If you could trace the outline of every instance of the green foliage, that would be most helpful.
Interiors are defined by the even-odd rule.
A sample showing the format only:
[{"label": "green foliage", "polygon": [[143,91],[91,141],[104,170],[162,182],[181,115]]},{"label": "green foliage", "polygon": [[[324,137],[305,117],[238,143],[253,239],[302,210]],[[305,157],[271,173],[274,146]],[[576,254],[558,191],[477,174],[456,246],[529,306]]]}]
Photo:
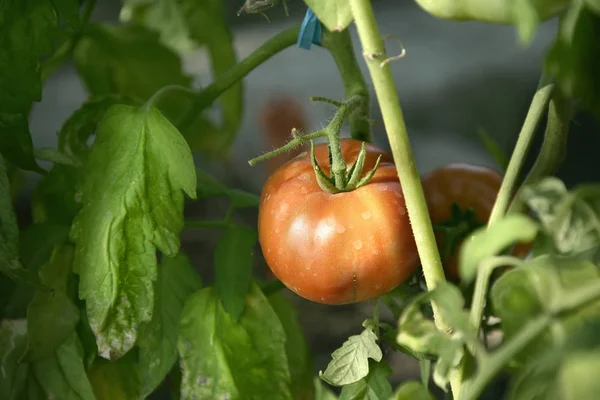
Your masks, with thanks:
[{"label": "green foliage", "polygon": [[174,257],[163,257],[155,284],[155,293],[153,317],[149,323],[141,327],[138,341],[139,353],[139,363],[141,382],[141,395],[146,396],[153,392],[165,378],[177,360],[177,341],[179,329],[179,320],[185,301],[202,286],[200,278],[195,271],[186,256],[180,253]]},{"label": "green foliage", "polygon": [[220,298],[222,299],[224,310],[229,313],[234,321],[238,320],[244,310],[247,294],[250,288],[252,274],[253,260],[253,249],[257,239],[257,232],[251,229],[242,227],[234,227],[226,231],[220,239],[216,246],[214,259],[215,269],[215,287]]},{"label": "green foliage", "polygon": [[[30,361],[42,359],[53,353],[60,345],[72,336],[79,321],[79,310],[73,302],[74,292],[74,286],[69,281],[73,259],[73,248],[69,246],[57,247],[47,264],[42,267],[39,273],[44,288],[38,289],[27,310],[27,319],[29,347],[27,357]],[[52,332],[51,336],[47,332]]]},{"label": "green foliage", "polygon": [[67,34],[74,30],[78,24],[78,0],[59,0],[50,2],[41,0],[24,0],[22,1],[3,1],[0,19],[0,100],[0,153],[13,163],[24,169],[42,171],[33,157],[33,147],[28,125],[28,116],[33,102],[41,101],[42,93],[41,60],[52,55],[57,43],[61,43]]},{"label": "green foliage", "polygon": [[392,372],[390,368],[385,361],[376,362],[369,359],[369,372],[367,376],[354,383],[344,386],[339,398],[341,400],[388,400],[392,394],[392,388],[387,378]]},{"label": "green foliage", "polygon": [[[224,0],[123,0],[119,24],[89,23],[95,0],[3,0],[0,23],[0,399],[34,399],[125,400],[146,398],[162,387],[181,399],[267,399],[332,400],[338,398],[326,384],[341,387],[339,399],[430,400],[429,379],[445,391],[461,386],[460,400],[476,400],[501,371],[510,374],[509,400],[597,398],[600,349],[600,186],[591,184],[569,189],[560,180],[536,175],[531,184],[516,192],[509,179],[503,183],[527,208],[527,215],[516,212],[472,233],[462,245],[459,262],[461,287],[438,281],[434,289],[427,292],[420,272],[381,298],[399,324],[381,322],[378,309],[363,325],[363,332],[349,337],[334,353],[325,371],[315,378],[313,356],[301,328],[295,308],[272,280],[262,292],[253,276],[257,230],[232,220],[235,210],[260,207],[260,197],[229,186],[194,165],[192,150],[199,150],[204,158],[226,155],[243,118],[243,78],[264,61],[295,43],[299,28],[291,28],[269,40],[246,59],[238,62]],[[576,105],[600,116],[599,49],[595,42],[600,35],[600,2],[596,0],[490,0],[448,1],[416,0],[421,7],[436,17],[515,25],[521,44],[529,44],[542,21],[559,17],[558,33],[543,62],[544,82],[553,81],[552,104],[540,107],[539,114],[549,107],[549,130],[564,134],[570,112]],[[90,96],[60,127],[57,147],[33,148],[28,118],[34,104],[41,100],[44,81],[65,62],[72,61]],[[214,250],[214,281],[204,288],[195,267],[180,250],[180,235],[184,227],[223,230]],[[344,31],[363,12],[354,2],[304,0],[329,31]],[[392,372],[383,355],[397,350],[420,360],[422,380],[405,382],[394,391],[388,379]],[[365,86],[356,65],[351,40],[323,44],[336,60],[346,89]],[[184,221],[185,194],[192,199],[219,198],[229,202],[229,210],[223,220]],[[207,55],[214,81],[192,90],[192,76],[183,71],[183,56],[199,49]],[[12,202],[21,199],[23,169],[41,173],[31,194],[31,224],[16,216]],[[524,152],[515,152],[510,161],[482,130],[483,144],[504,169]],[[525,261],[506,255],[514,244],[534,241],[532,256]],[[240,12],[257,13],[276,5],[278,1],[247,1]],[[544,156],[554,171],[560,160],[557,142]],[[361,112],[350,119],[351,130],[366,123]],[[489,332],[500,331],[503,343],[488,344]],[[36,159],[51,163],[48,172],[39,168]],[[214,105],[219,107],[217,118],[206,112]]]},{"label": "green foliage", "polygon": [[140,324],[151,320],[154,300],[153,282],[156,278],[156,249],[168,256],[175,256],[179,249],[179,234],[183,226],[183,192],[194,199],[196,192],[196,180],[191,152],[178,131],[154,108],[140,108],[118,105],[108,110],[97,131],[97,137],[85,167],[82,189],[82,207],[73,224],[71,238],[76,243],[75,270],[80,276],[80,297],[86,300],[89,321],[98,343],[99,354],[106,358],[117,359],[123,355],[134,345]]},{"label": "green foliage", "polygon": [[377,342],[377,336],[370,327],[366,327],[360,335],[354,335],[349,337],[347,341],[343,343],[342,347],[332,353],[332,360],[325,371],[320,373],[321,378],[328,383],[337,386],[341,386],[354,383],[366,377],[369,373],[369,359],[374,359],[377,363],[381,361],[383,356],[382,352]]},{"label": "green foliage", "polygon": [[227,397],[232,400],[244,398],[253,399],[292,399],[291,388],[291,377],[285,349],[286,336],[284,328],[267,300],[256,285],[252,285],[250,292],[247,296],[245,310],[237,323],[224,310],[216,291],[212,288],[205,288],[193,295],[186,303],[181,316],[178,346],[183,374],[181,389],[181,397],[186,398],[209,399]]}]

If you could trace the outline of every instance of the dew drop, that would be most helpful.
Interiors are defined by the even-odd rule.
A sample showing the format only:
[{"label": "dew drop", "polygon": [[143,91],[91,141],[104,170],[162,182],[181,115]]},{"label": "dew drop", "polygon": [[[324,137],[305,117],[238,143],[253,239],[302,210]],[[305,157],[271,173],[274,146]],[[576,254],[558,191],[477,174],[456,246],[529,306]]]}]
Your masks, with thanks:
[{"label": "dew drop", "polygon": [[361,240],[357,240],[353,242],[353,246],[356,250],[360,250],[362,248],[362,244]]},{"label": "dew drop", "polygon": [[341,233],[340,234],[345,232],[346,228],[342,225],[338,225],[336,228],[337,233]]},{"label": "dew drop", "polygon": [[379,254],[379,251],[377,249],[373,249],[372,252],[372,254],[377,255]]},{"label": "dew drop", "polygon": [[371,214],[370,211],[366,210],[368,211],[366,211],[361,214],[363,219],[368,220],[371,218]]},{"label": "dew drop", "polygon": [[404,207],[400,206],[398,209],[398,211],[400,214],[401,215],[405,215],[406,213],[406,211]]}]

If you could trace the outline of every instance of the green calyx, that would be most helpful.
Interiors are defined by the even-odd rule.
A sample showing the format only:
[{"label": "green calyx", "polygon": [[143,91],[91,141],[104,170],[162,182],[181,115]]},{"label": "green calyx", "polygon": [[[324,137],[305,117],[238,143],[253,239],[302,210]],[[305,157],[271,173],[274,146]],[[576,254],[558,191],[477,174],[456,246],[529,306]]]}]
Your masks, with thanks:
[{"label": "green calyx", "polygon": [[451,217],[447,220],[439,224],[435,224],[433,228],[436,232],[440,232],[444,234],[442,248],[439,249],[443,260],[451,256],[459,245],[461,241],[467,237],[473,231],[485,225],[486,224],[477,220],[474,210],[471,208],[464,209],[455,203],[453,203],[451,210]]},{"label": "green calyx", "polygon": [[[364,168],[364,164],[366,157],[366,149],[364,141],[356,160],[350,169],[346,173],[347,165],[342,159],[345,167],[343,173],[336,176],[328,176],[323,172],[316,159],[314,151],[314,143],[311,139],[311,160],[316,176],[317,181],[319,185],[323,190],[332,194],[351,191],[359,188],[367,184],[373,177],[379,165],[381,158],[381,154],[378,158],[372,170],[362,178],[361,177]],[[331,147],[329,145],[330,162],[333,172],[333,159]]]}]

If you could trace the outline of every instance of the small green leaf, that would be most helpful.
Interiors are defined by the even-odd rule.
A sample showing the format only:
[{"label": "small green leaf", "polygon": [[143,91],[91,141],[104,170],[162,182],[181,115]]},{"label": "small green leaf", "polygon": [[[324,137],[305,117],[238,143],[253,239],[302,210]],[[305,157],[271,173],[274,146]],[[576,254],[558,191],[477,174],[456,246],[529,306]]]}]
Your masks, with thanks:
[{"label": "small green leaf", "polygon": [[393,372],[386,361],[376,362],[369,360],[369,372],[367,376],[356,382],[343,387],[339,400],[389,400],[392,395],[392,388],[387,377]]},{"label": "small green leaf", "polygon": [[581,101],[584,106],[600,116],[600,77],[597,72],[600,68],[600,50],[596,42],[600,34],[600,14],[595,14],[581,1],[573,1],[566,15],[561,19],[557,38],[547,55],[545,65],[548,72],[556,81],[559,88],[570,98]]},{"label": "small green leaf", "polygon": [[39,289],[28,307],[27,312],[29,348],[27,356],[27,360],[38,360],[49,356],[72,335],[79,321],[79,310],[73,303],[67,285],[71,272],[73,257],[73,246],[63,246],[57,248],[48,263],[42,267],[39,273],[42,283],[46,288]]},{"label": "small green leaf", "polygon": [[366,328],[360,335],[354,335],[349,337],[347,341],[343,343],[342,347],[336,350],[332,354],[332,359],[324,373],[319,371],[320,378],[330,384],[336,386],[341,386],[350,384],[358,381],[368,375],[369,371],[369,358],[379,362],[383,356],[382,352],[377,342],[377,337],[371,329]]},{"label": "small green leaf", "polygon": [[489,257],[497,254],[512,244],[520,242],[531,242],[538,233],[539,227],[532,219],[524,215],[509,215],[490,226],[480,228],[471,234],[465,241],[460,251],[459,260],[459,272],[462,280],[466,283],[471,282],[475,276],[480,262]]},{"label": "small green leaf", "polygon": [[138,108],[118,105],[110,108],[98,128],[97,137],[85,167],[82,189],[82,208],[72,224],[71,239],[76,243],[75,270],[80,276],[79,295],[85,300],[90,324],[96,336],[100,356],[111,359],[117,359],[127,352],[136,341],[139,324],[151,321],[154,298],[152,283],[156,277],[156,249],[168,256],[175,256],[179,250],[179,235],[183,225],[184,192],[193,199],[196,195],[196,178],[192,155],[182,136],[155,108]]},{"label": "small green leaf", "polygon": [[31,283],[36,284],[39,280],[34,272],[23,267],[19,261],[19,231],[16,216],[13,208],[11,194],[5,165],[2,157],[0,154],[0,271],[16,281]]},{"label": "small green leaf", "polygon": [[291,386],[294,399],[311,399],[315,397],[314,389],[313,374],[314,370],[313,363],[312,354],[304,336],[300,325],[297,318],[297,310],[284,297],[281,293],[275,293],[268,298],[273,309],[279,318],[285,332],[286,338],[285,348],[291,376]]},{"label": "small green leaf", "polygon": [[347,0],[332,0],[328,1],[312,0],[304,0],[307,5],[324,25],[329,31],[342,31],[349,26],[353,19],[350,4]]},{"label": "small green leaf", "polygon": [[27,365],[19,363],[27,349],[27,325],[25,320],[5,320],[0,321],[0,369],[1,373],[0,386],[0,392],[4,398],[11,400],[17,397],[23,389],[27,375]]},{"label": "small green leaf", "polygon": [[202,284],[199,276],[195,271],[188,258],[180,252],[176,257],[163,257],[162,262],[158,270],[158,278],[155,284],[155,302],[152,320],[141,328],[138,341],[142,396],[147,396],[154,391],[165,378],[177,360],[177,344],[178,328],[181,311],[187,298],[200,288]]},{"label": "small green leaf", "polygon": [[420,382],[414,381],[407,381],[402,384],[395,392],[393,395],[392,400],[435,400],[435,399],[425,386],[423,386]]},{"label": "small green leaf", "polygon": [[257,239],[257,234],[255,230],[243,227],[236,227],[227,230],[221,237],[218,242],[215,251],[214,259],[215,271],[215,287],[223,303],[224,310],[229,313],[234,321],[237,321],[242,313],[246,302],[246,297],[250,288],[253,264],[253,252]]},{"label": "small green leaf", "polygon": [[84,368],[83,361],[83,349],[76,334],[74,332],[60,347],[56,349],[55,354],[51,357],[36,361],[31,364],[32,372],[35,376],[40,386],[48,399],[69,399],[96,400]]},{"label": "small green leaf", "polygon": [[[478,347],[478,336],[476,331],[470,323],[468,314],[464,309],[464,300],[459,289],[449,283],[439,283],[434,290],[417,296],[405,309],[399,321],[399,333],[397,339],[398,343],[407,347],[416,354],[431,355],[438,357],[433,372],[433,381],[446,392],[450,372],[463,360],[465,343]],[[449,334],[439,331],[435,325],[434,321],[424,316],[419,306],[430,301],[437,304],[444,319],[453,328],[453,332]]]},{"label": "small green leaf", "polygon": [[187,301],[181,316],[178,350],[180,355],[183,378],[181,388],[181,397],[185,399],[195,398],[208,399],[229,398],[230,400],[253,399],[292,400],[290,388],[291,380],[285,348],[285,332],[276,314],[258,287],[254,284],[246,300],[246,309],[237,324],[224,310],[214,288],[205,288],[195,294]]},{"label": "small green leaf", "polygon": [[579,187],[569,192],[563,182],[556,178],[549,177],[533,185],[524,187],[521,196],[526,205],[533,211],[540,222],[546,235],[550,240],[550,251],[555,254],[571,256],[597,251],[600,245],[600,204],[598,203],[600,186],[596,185]]},{"label": "small green leaf", "polygon": [[138,400],[141,396],[140,390],[141,384],[139,368],[136,357],[133,351],[114,363],[103,359],[98,358],[90,370],[88,374],[96,399],[101,400],[107,399],[112,400]]}]

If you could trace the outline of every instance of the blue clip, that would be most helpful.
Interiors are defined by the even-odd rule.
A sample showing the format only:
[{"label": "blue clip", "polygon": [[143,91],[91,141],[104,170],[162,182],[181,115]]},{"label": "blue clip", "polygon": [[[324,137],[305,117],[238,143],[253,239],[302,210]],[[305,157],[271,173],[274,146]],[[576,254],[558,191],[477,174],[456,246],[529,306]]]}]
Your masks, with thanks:
[{"label": "blue clip", "polygon": [[322,28],[321,23],[313,12],[310,8],[308,8],[301,27],[297,43],[297,47],[306,49],[310,50],[312,44],[321,45],[321,40]]}]

